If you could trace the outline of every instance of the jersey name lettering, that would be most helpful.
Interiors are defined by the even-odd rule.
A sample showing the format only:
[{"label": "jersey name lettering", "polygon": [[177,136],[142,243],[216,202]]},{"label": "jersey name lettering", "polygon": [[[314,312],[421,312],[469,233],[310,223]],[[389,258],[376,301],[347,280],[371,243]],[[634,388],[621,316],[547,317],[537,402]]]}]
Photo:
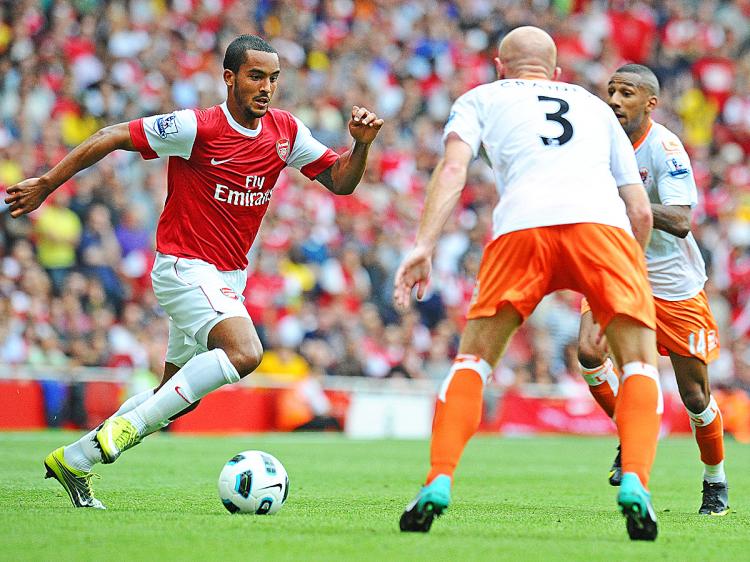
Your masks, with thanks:
[{"label": "jersey name lettering", "polygon": [[264,205],[270,202],[271,196],[273,189],[266,192],[260,192],[238,191],[232,189],[225,185],[220,184],[216,184],[214,198],[219,201],[227,204],[247,207]]},{"label": "jersey name lettering", "polygon": [[253,175],[250,175],[246,177],[245,188],[249,190],[255,189],[260,190],[262,189],[265,181],[265,177]]},{"label": "jersey name lettering", "polygon": [[315,139],[306,126],[287,111],[270,108],[255,133],[250,134],[234,120],[225,103],[204,109],[189,109],[133,120],[128,126],[133,145],[145,159],[170,158],[167,182],[168,194],[157,232],[157,249],[160,253],[180,257],[198,258],[214,265],[221,271],[241,270],[247,268],[247,254],[256,237],[272,196],[271,192],[285,166],[297,168],[309,179],[313,179],[337,160],[338,155]]}]

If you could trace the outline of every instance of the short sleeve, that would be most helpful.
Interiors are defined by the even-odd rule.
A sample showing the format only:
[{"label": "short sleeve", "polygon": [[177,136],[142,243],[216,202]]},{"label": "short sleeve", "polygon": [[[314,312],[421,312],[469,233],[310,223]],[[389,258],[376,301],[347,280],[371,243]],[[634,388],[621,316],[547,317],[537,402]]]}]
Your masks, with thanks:
[{"label": "short sleeve", "polygon": [[178,156],[186,159],[190,158],[197,133],[197,118],[194,110],[180,110],[169,114],[158,115],[146,117],[129,122],[129,127],[131,138],[136,149],[140,152],[144,159],[151,159],[159,157]]},{"label": "short sleeve", "polygon": [[287,165],[299,169],[308,179],[313,179],[322,172],[334,164],[339,158],[338,154],[315,139],[309,129],[298,119],[294,117],[295,122],[297,126],[297,131],[292,149],[287,161]]},{"label": "short sleeve", "polygon": [[683,146],[677,137],[672,137],[664,140],[655,147],[652,155],[659,199],[663,205],[686,205],[692,207],[698,203],[697,189],[689,158]]},{"label": "short sleeve", "polygon": [[443,131],[443,141],[444,143],[450,133],[455,133],[467,144],[471,147],[474,159],[478,156],[481,143],[481,122],[474,92],[473,90],[459,97],[454,103]]},{"label": "short sleeve", "polygon": [[613,112],[608,107],[606,110],[610,131],[610,168],[618,187],[635,184],[642,185],[642,181],[639,170],[633,147],[630,141]]}]

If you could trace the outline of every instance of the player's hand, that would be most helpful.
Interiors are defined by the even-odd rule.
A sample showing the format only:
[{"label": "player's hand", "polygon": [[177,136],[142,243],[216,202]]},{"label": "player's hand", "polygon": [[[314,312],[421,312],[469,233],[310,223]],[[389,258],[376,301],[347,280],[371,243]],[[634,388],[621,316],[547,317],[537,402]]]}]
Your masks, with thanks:
[{"label": "player's hand", "polygon": [[408,309],[412,288],[417,285],[417,298],[421,300],[424,296],[431,272],[431,253],[419,247],[415,247],[406,257],[397,270],[394,283],[394,294],[393,296],[395,305],[402,310]]},{"label": "player's hand", "polygon": [[12,186],[7,189],[7,196],[4,201],[8,204],[11,216],[16,218],[29,213],[37,209],[46,198],[53,190],[47,181],[40,178],[30,178]]},{"label": "player's hand", "polygon": [[348,124],[350,134],[355,141],[364,144],[369,144],[373,142],[384,122],[383,119],[379,119],[376,114],[363,107],[353,106],[352,111],[351,118]]}]

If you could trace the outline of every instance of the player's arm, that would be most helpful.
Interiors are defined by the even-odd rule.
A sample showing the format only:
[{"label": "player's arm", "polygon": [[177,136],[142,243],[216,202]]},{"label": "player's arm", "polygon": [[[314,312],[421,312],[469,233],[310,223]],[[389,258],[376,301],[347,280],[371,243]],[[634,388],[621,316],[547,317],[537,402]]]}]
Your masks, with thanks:
[{"label": "player's arm", "polygon": [[453,212],[466,182],[468,166],[474,156],[472,148],[457,134],[452,132],[446,138],[445,154],[438,164],[431,177],[427,187],[427,194],[414,248],[404,260],[396,273],[394,288],[394,299],[397,305],[405,308],[408,304],[412,288],[417,285],[417,297],[422,299],[431,270],[431,258],[445,224]]},{"label": "player's arm", "polygon": [[689,157],[678,138],[674,136],[665,139],[655,150],[653,165],[660,204],[652,204],[655,228],[681,238],[685,238],[691,230],[691,208],[698,203],[697,189]]},{"label": "player's arm", "polygon": [[619,194],[625,203],[627,215],[631,225],[634,236],[644,250],[647,246],[649,242],[653,225],[653,217],[651,205],[642,183],[627,184],[619,187]]},{"label": "player's arm", "polygon": [[5,203],[10,206],[10,215],[15,218],[31,212],[40,206],[43,201],[55,190],[78,172],[91,166],[116,149],[135,150],[129,131],[128,123],[120,123],[99,130],[75,148],[68,154],[55,166],[45,174],[40,177],[27,179],[8,188]]},{"label": "player's arm", "polygon": [[691,229],[691,207],[688,205],[674,205],[652,204],[651,207],[653,215],[653,228],[660,230],[681,238],[685,238],[689,233]]},{"label": "player's arm", "polygon": [[334,164],[316,176],[316,180],[325,186],[328,190],[337,195],[349,195],[355,190],[363,175],[366,165],[370,145],[374,140],[383,124],[383,119],[379,119],[376,114],[363,107],[353,106],[352,115],[348,125],[349,131],[354,141],[352,148],[343,153]]},{"label": "player's arm", "polygon": [[451,133],[447,138],[444,156],[439,162],[428,183],[425,205],[417,235],[416,246],[432,253],[437,243],[445,224],[455,208],[466,181],[468,168],[473,157],[472,148],[455,133]]}]

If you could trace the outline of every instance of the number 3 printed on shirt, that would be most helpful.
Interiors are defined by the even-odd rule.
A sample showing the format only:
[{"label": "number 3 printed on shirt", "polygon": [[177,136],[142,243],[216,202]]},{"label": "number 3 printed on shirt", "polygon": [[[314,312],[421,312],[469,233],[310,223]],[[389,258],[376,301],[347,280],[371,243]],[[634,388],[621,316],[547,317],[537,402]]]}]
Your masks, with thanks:
[{"label": "number 3 printed on shirt", "polygon": [[547,120],[557,122],[562,126],[563,130],[561,135],[553,138],[542,136],[540,138],[545,146],[561,146],[570,141],[573,135],[573,129],[572,124],[562,116],[569,111],[570,107],[566,101],[559,98],[544,96],[538,96],[539,102],[556,102],[559,106],[557,111],[544,114]]}]

